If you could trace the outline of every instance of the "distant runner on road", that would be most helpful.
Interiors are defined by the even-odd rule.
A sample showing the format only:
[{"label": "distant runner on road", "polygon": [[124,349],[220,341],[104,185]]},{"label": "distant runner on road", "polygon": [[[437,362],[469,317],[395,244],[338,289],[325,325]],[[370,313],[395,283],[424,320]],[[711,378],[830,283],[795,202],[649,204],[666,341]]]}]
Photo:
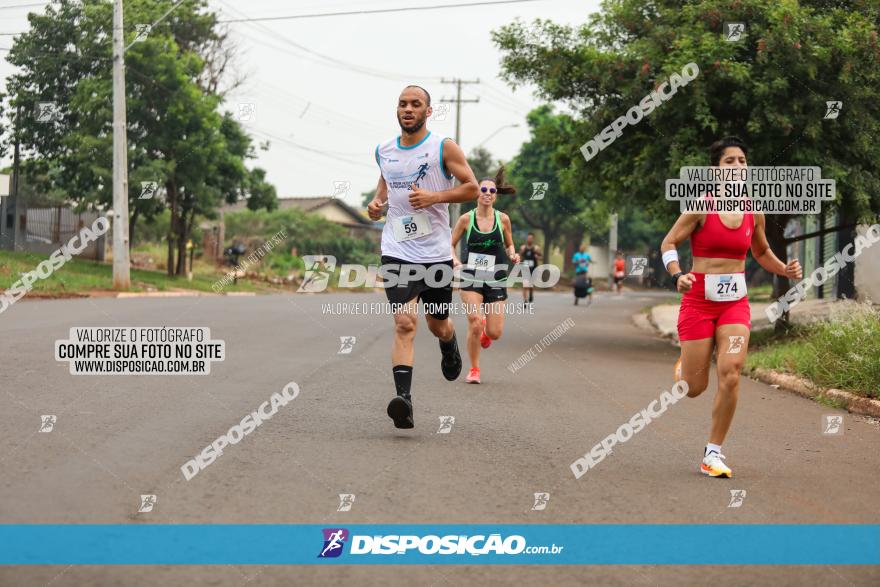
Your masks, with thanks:
[{"label": "distant runner on road", "polygon": [[579,298],[588,297],[588,306],[592,301],[592,281],[588,273],[589,265],[592,261],[591,256],[586,251],[586,247],[581,245],[578,251],[572,255],[572,263],[574,264],[575,272],[574,295],[575,293],[574,305],[578,305]]},{"label": "distant runner on road", "polygon": [[[396,278],[410,276],[405,283],[384,289],[391,305],[401,305],[394,312],[395,335],[392,351],[392,371],[397,394],[388,405],[387,412],[397,428],[412,428],[414,424],[411,390],[414,355],[413,347],[417,324],[417,301],[430,305],[426,317],[428,328],[439,340],[442,374],[451,382],[459,376],[462,364],[454,329],[448,310],[452,297],[452,283],[428,285],[425,278],[413,278],[414,271],[437,265],[447,265],[452,273],[451,237],[448,204],[475,200],[479,193],[478,184],[461,148],[450,139],[431,133],[424,124],[432,112],[430,95],[424,88],[412,85],[404,88],[397,103],[397,118],[402,134],[377,146],[374,155],[381,172],[375,197],[367,206],[369,217],[375,221],[386,215],[381,244],[383,275]],[[455,178],[461,183],[455,187]]]},{"label": "distant runner on road", "polygon": [[534,270],[540,263],[542,256],[540,246],[534,244],[534,233],[530,232],[527,235],[525,244],[521,246],[520,251],[521,263],[529,270],[524,275],[522,284],[523,300],[524,305],[533,303],[534,295],[534,289],[531,284],[530,277]]},{"label": "distant runner on road", "polygon": [[625,260],[622,253],[618,252],[614,262],[614,267],[613,282],[618,295],[622,294],[622,285],[625,278]]}]

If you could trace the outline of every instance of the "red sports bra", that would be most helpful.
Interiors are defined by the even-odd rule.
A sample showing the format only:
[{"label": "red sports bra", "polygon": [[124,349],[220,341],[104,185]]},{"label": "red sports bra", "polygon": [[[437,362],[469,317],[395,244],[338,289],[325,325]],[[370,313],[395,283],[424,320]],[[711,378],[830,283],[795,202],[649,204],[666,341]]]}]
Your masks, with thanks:
[{"label": "red sports bra", "polygon": [[706,215],[704,224],[690,235],[691,248],[693,257],[737,259],[744,260],[750,247],[754,228],[754,219],[752,213],[744,213],[741,225],[735,229],[725,226],[717,213],[710,213]]}]

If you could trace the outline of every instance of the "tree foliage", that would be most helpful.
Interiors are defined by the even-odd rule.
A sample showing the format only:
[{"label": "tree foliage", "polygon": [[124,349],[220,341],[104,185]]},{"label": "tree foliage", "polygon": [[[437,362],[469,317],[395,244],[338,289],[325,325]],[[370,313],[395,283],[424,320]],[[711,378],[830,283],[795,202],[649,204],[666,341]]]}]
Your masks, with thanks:
[{"label": "tree foliage", "polygon": [[[231,52],[222,46],[224,35],[205,0],[185,0],[145,36],[137,38],[136,23],[154,23],[173,5],[170,0],[133,0],[125,4],[126,79],[130,226],[140,217],[151,218],[167,207],[171,212],[168,272],[184,273],[185,247],[197,215],[212,216],[222,203],[249,197],[248,206],[274,206],[274,188],[265,181],[265,171],[246,169],[245,161],[255,156],[251,141],[234,118],[220,113],[222,77]],[[112,3],[97,0],[61,1],[48,5],[43,14],[29,13],[30,30],[17,37],[7,59],[20,70],[8,79],[5,111],[12,117],[23,154],[22,169],[30,184],[47,192],[63,191],[76,203],[111,207],[112,199]],[[156,181],[165,197],[141,198],[142,182]],[[48,121],[37,118],[38,103],[54,102],[56,114]],[[7,146],[17,138],[7,132],[3,139]]]},{"label": "tree foliage", "polygon": [[[530,27],[518,20],[492,34],[502,53],[502,76],[512,85],[532,84],[541,98],[566,105],[572,112],[571,132],[558,135],[558,149],[565,152],[572,163],[561,172],[565,186],[597,186],[596,195],[613,210],[636,204],[658,217],[672,219],[678,210],[663,199],[664,181],[677,176],[681,165],[709,165],[706,147],[722,135],[739,135],[749,144],[751,165],[819,165],[824,176],[837,180],[837,207],[843,227],[875,218],[880,210],[880,177],[878,173],[880,119],[875,100],[880,91],[880,48],[877,41],[880,10],[876,2],[788,0],[770,3],[760,0],[695,0],[684,2],[661,0],[605,0],[601,11],[576,28],[539,20]],[[627,126],[614,142],[587,163],[578,151],[582,145],[691,61],[699,65],[700,75],[636,125]],[[784,224],[790,217],[768,217],[768,236],[776,255],[785,258]],[[746,35],[736,43],[725,39],[724,23],[746,23]],[[844,109],[838,119],[824,119],[827,101],[842,100]],[[777,280],[777,293],[788,287],[786,280]]]}]

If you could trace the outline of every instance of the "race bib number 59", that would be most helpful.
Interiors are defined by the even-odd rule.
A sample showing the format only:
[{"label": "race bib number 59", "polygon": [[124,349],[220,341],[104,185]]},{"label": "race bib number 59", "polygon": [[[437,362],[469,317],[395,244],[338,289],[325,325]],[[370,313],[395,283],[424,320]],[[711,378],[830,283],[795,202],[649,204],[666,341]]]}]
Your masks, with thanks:
[{"label": "race bib number 59", "polygon": [[432,228],[430,220],[427,214],[420,212],[409,215],[405,215],[394,219],[392,228],[395,240],[399,242],[415,239],[428,235],[432,232]]},{"label": "race bib number 59", "polygon": [[705,296],[708,300],[721,302],[728,301],[735,301],[744,297],[747,292],[744,273],[738,273],[734,274],[705,274]]}]

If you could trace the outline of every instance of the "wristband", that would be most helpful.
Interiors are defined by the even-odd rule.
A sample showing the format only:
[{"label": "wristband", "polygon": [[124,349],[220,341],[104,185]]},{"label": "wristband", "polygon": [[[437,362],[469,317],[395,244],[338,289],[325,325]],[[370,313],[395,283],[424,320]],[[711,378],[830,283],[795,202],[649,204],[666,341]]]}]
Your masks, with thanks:
[{"label": "wristband", "polygon": [[662,253],[662,261],[664,265],[665,270],[671,262],[675,261],[679,261],[679,256],[678,258],[677,250],[673,249],[674,250],[667,251]]},{"label": "wristband", "polygon": [[672,276],[673,280],[674,287],[677,289],[677,280],[685,274],[682,272],[678,272]]}]

